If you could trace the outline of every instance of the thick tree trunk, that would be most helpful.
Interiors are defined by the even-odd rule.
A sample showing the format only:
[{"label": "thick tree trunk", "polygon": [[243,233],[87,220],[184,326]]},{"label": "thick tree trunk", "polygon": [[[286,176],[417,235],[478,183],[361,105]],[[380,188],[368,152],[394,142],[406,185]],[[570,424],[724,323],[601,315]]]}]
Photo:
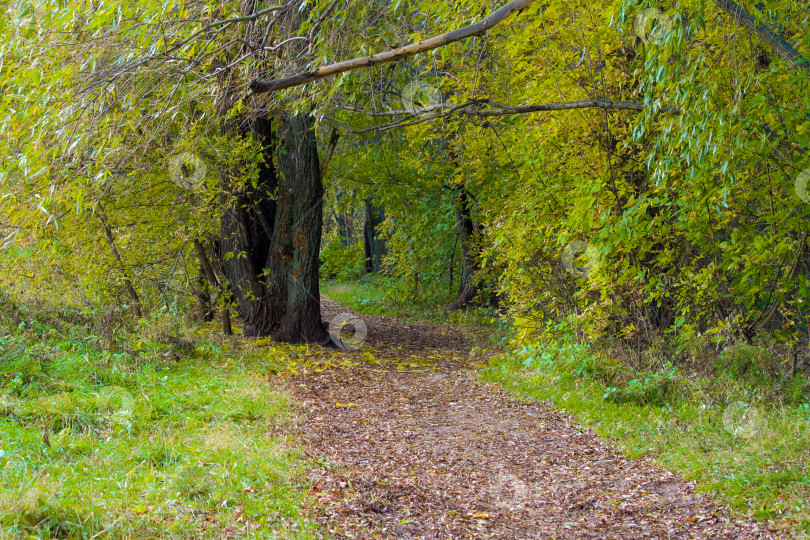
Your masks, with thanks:
[{"label": "thick tree trunk", "polygon": [[[261,166],[256,188],[233,193],[222,217],[222,233],[224,268],[244,322],[243,335],[248,336],[269,336],[284,342],[324,342],[327,338],[320,312],[318,265],[322,227],[322,209],[323,193],[313,119],[309,116],[296,116],[282,121],[276,141],[270,120],[256,120],[250,129],[261,140],[266,152],[265,163]],[[280,171],[275,171],[273,153],[280,146],[282,150],[278,158]]]},{"label": "thick tree trunk", "polygon": [[270,297],[274,319],[273,336],[278,340],[288,342],[324,341],[329,337],[321,320],[319,282],[319,260],[322,230],[323,187],[313,117],[299,115],[283,121],[280,134],[285,150],[279,157],[279,165],[282,173],[278,191],[277,211],[274,226],[274,236],[268,263]]},{"label": "thick tree trunk", "polygon": [[[244,321],[243,333],[247,336],[257,336],[270,335],[274,322],[266,286],[261,277],[266,264],[271,242],[270,231],[266,231],[261,221],[270,222],[275,211],[275,202],[271,198],[277,185],[276,172],[273,168],[272,154],[273,150],[270,121],[262,121],[258,127],[258,135],[265,147],[266,159],[260,168],[256,187],[246,186],[234,186],[226,202],[221,221],[221,238],[223,258],[222,266],[240,314]],[[267,141],[261,132],[262,128],[267,130]]]},{"label": "thick tree trunk", "polygon": [[[313,117],[307,114],[271,119],[266,112],[248,123],[244,118],[223,122],[223,131],[238,136],[252,134],[264,149],[264,158],[255,181],[233,186],[225,177],[224,184],[226,196],[221,223],[223,269],[232,295],[244,320],[243,336],[269,336],[283,342],[325,342],[329,336],[321,320],[318,270],[322,229],[323,186]],[[223,90],[218,108],[221,118],[226,119],[235,101],[234,87],[223,71],[219,77]],[[246,45],[262,47],[264,36],[262,30],[248,24],[246,28]],[[292,65],[303,63],[306,52],[303,43],[288,49]],[[291,11],[289,24],[302,24],[308,10]],[[241,2],[243,15],[256,13],[259,1]],[[338,134],[334,132],[327,155],[336,147]]]},{"label": "thick tree trunk", "polygon": [[457,192],[457,205],[456,212],[457,230],[462,249],[461,270],[458,295],[448,308],[452,311],[463,309],[473,305],[481,288],[478,274],[480,269],[480,245],[481,225],[475,222],[472,213],[474,202],[473,196],[464,188],[459,188]]},{"label": "thick tree trunk", "polygon": [[379,235],[379,227],[385,219],[383,208],[374,206],[372,197],[367,197],[365,201],[364,247],[365,259],[364,270],[366,274],[374,273],[380,271],[382,266],[382,261],[385,251],[385,242]]}]

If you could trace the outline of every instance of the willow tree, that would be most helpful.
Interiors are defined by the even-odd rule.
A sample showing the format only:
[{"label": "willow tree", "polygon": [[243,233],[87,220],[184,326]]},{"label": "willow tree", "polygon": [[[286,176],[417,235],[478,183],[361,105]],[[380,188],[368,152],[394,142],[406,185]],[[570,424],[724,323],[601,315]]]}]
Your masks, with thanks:
[{"label": "willow tree", "polygon": [[[808,272],[807,198],[808,162],[808,35],[805,31],[810,15],[805,2],[791,0],[757,4],[720,1],[651,5],[634,1],[593,3],[551,1],[528,9],[513,24],[497,27],[478,43],[481,53],[470,63],[458,55],[435,55],[435,72],[452,74],[452,84],[442,85],[446,100],[415,112],[385,106],[382,97],[345,107],[341,118],[361,133],[402,129],[419,142],[462,131],[456,177],[479,197],[488,264],[498,266],[500,281],[517,314],[544,321],[576,316],[598,335],[618,336],[635,342],[655,332],[729,340],[736,336],[749,340],[760,330],[799,340],[806,316]],[[595,272],[570,272],[563,261],[567,245],[588,241],[602,259]],[[266,86],[284,86],[356,66],[359,62],[329,66]],[[449,161],[450,151],[434,159],[423,149],[421,160]],[[368,127],[368,116],[379,122]]]},{"label": "willow tree", "polygon": [[[627,196],[634,171],[651,150],[627,156],[625,183],[617,182],[617,138],[677,130],[683,138],[691,128],[674,123],[667,128],[658,123],[661,112],[701,115],[688,88],[698,73],[691,66],[712,67],[711,55],[700,55],[698,64],[652,60],[622,65],[628,42],[608,26],[614,11],[624,26],[637,7],[606,1],[596,15],[577,2],[514,0],[487,14],[477,2],[291,2],[276,4],[255,0],[220,3],[189,1],[176,4],[40,0],[21,10],[4,6],[0,116],[3,127],[3,179],[4,204],[25,220],[37,215],[62,216],[73,211],[101,217],[102,202],[108,225],[129,205],[122,198],[138,197],[141,180],[150,189],[180,189],[166,180],[166,164],[172,162],[195,179],[199,163],[171,161],[179,152],[197,153],[208,166],[199,193],[182,201],[189,239],[210,235],[220,247],[226,278],[249,335],[270,335],[285,341],[318,341],[326,337],[320,319],[317,272],[323,188],[316,139],[317,123],[330,114],[338,94],[348,101],[362,93],[374,95],[380,88],[348,73],[360,70],[386,76],[383,65],[434,50],[445,71],[454,65],[450,45],[501,28],[502,83],[479,78],[481,59],[463,66],[463,84],[447,94],[454,97],[417,112],[435,119],[471,119],[590,108],[604,119],[597,124],[573,123],[567,140],[578,141],[584,132],[604,153],[604,170],[594,171],[595,182],[583,182],[581,204],[566,214],[558,202],[573,190],[557,185],[543,186],[541,202],[527,195],[521,202],[546,211],[544,242],[549,244],[560,231],[565,239],[591,231],[597,209],[605,243],[636,196]],[[806,64],[795,48],[736,3],[718,0],[725,28],[738,24],[797,71],[806,72]],[[392,129],[424,120],[413,112],[375,109],[356,113],[389,121],[372,129]],[[496,133],[472,141],[467,156],[483,155],[504,142]],[[420,11],[436,16],[436,36],[427,25],[404,26],[398,21]],[[679,20],[673,37],[665,37],[665,51],[686,44],[686,25]],[[505,147],[499,171],[520,169],[514,149]],[[571,144],[561,155],[575,167],[583,150]],[[588,75],[571,81],[569,64],[589,66]],[[703,42],[723,51],[723,39],[714,31]],[[494,241],[514,239],[519,228],[494,233]],[[646,111],[639,122],[609,111]],[[656,147],[656,157],[680,146],[666,141]],[[176,216],[166,207],[159,216],[167,229]],[[696,21],[705,20],[705,5],[695,2]],[[768,81],[779,85],[795,79],[774,74]],[[685,156],[707,158],[693,146],[685,149]],[[551,50],[561,58],[531,63]],[[624,203],[611,206],[598,195],[605,193]],[[660,156],[658,171],[666,171],[673,161]],[[490,198],[489,185],[480,182],[476,191]],[[577,30],[594,44],[571,40]],[[794,115],[790,133],[796,133],[802,117]],[[486,119],[468,132],[491,129]],[[127,266],[127,252],[117,249],[122,268]],[[763,102],[750,102],[749,111],[762,111]],[[137,290],[138,282],[123,269],[121,273]],[[524,155],[523,163],[532,171],[536,161]],[[503,184],[503,193],[514,194],[515,186]],[[494,215],[492,224],[501,228],[505,220]],[[684,209],[693,202],[684,188]],[[759,132],[762,125],[753,122],[748,133]],[[716,188],[706,189],[706,197],[716,197]],[[753,295],[748,310],[763,299]],[[773,133],[778,120],[766,120]],[[723,126],[722,113],[713,119]],[[779,142],[773,151],[786,151]]]},{"label": "willow tree", "polygon": [[[270,335],[282,341],[321,341],[327,336],[321,321],[317,269],[321,235],[323,190],[315,131],[316,117],[334,89],[326,85],[284,95],[269,92],[319,79],[345,69],[312,72],[303,78],[296,74],[333,56],[354,56],[363,39],[354,36],[382,14],[394,21],[408,6],[371,5],[359,7],[352,2],[311,3],[295,0],[280,4],[255,0],[220,3],[189,1],[171,5],[159,2],[132,3],[40,0],[21,8],[3,7],[2,115],[4,124],[3,173],[5,194],[17,188],[7,209],[23,222],[42,212],[63,219],[73,211],[84,216],[99,216],[136,308],[141,309],[136,280],[126,271],[127,259],[115,246],[114,217],[140,190],[164,186],[170,195],[177,189],[165,177],[181,175],[174,183],[199,191],[182,205],[199,213],[180,249],[192,250],[191,240],[214,233],[210,217],[219,216],[220,226],[214,242],[219,246],[227,284],[244,320],[246,335]],[[532,1],[517,0],[472,26],[377,57],[348,62],[350,70],[411,56],[486,31]],[[175,216],[166,208],[159,216],[168,225]]]}]

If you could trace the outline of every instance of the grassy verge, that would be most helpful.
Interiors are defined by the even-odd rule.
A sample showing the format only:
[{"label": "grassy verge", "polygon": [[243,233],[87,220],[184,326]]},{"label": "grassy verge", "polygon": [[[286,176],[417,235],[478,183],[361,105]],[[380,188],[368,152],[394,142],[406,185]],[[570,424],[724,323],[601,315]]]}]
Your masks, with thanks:
[{"label": "grassy verge", "polygon": [[523,360],[515,355],[498,359],[481,373],[484,380],[497,382],[512,391],[536,399],[549,401],[557,407],[573,414],[577,420],[618,445],[630,457],[649,455],[666,467],[682,473],[687,479],[696,481],[700,489],[712,492],[736,511],[760,519],[774,519],[780,527],[795,531],[796,537],[810,537],[810,422],[801,409],[787,407],[771,408],[755,405],[756,415],[736,419],[725,412],[729,404],[717,401],[711,392],[697,390],[663,405],[634,402],[612,402],[604,384],[577,373],[564,364],[526,368]]},{"label": "grassy verge", "polygon": [[379,278],[373,277],[364,281],[342,282],[329,282],[321,285],[321,292],[336,301],[341,303],[354,311],[371,315],[396,317],[406,320],[418,319],[425,320],[441,320],[447,316],[439,307],[421,305],[414,303],[400,303],[392,301],[384,286],[379,286]]},{"label": "grassy verge", "polygon": [[[810,538],[810,407],[807,403],[790,405],[767,399],[769,391],[721,372],[712,377],[681,374],[676,367],[663,364],[656,371],[634,372],[615,359],[605,358],[575,343],[569,335],[514,350],[495,359],[480,374],[483,380],[495,382],[520,395],[552,403],[615,444],[630,457],[651,456],[664,466],[680,473],[731,506],[735,511],[759,519],[771,519],[791,537]],[[327,294],[358,311],[397,316],[398,310],[388,310],[378,298],[379,292],[366,285],[353,283],[329,285]],[[503,342],[506,332],[499,326],[492,326],[496,341]],[[410,316],[420,318],[420,312],[416,309]]]},{"label": "grassy verge", "polygon": [[0,537],[87,538],[121,537],[222,538],[239,536],[301,538],[321,537],[302,509],[306,504],[302,455],[281,436],[274,435],[274,428],[292,420],[288,397],[269,384],[266,375],[282,369],[289,351],[220,340],[214,332],[182,330],[182,324],[167,329],[167,319],[150,321],[118,341],[117,350],[102,348],[91,324],[65,320],[63,315],[12,307],[0,333],[0,481]]}]

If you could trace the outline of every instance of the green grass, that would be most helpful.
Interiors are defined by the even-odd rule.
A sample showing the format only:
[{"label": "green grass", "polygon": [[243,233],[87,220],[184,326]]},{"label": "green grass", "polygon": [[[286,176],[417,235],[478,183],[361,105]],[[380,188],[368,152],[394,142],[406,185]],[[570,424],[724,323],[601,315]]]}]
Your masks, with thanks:
[{"label": "green grass", "polygon": [[606,385],[575,373],[563,365],[526,368],[519,358],[512,356],[498,359],[480,373],[483,380],[499,383],[509,390],[534,399],[549,401],[559,408],[572,413],[577,420],[616,444],[630,457],[651,456],[664,466],[682,473],[687,479],[696,481],[702,490],[713,492],[738,512],[760,519],[773,519],[782,526],[810,536],[810,422],[799,409],[790,407],[770,408],[758,405],[759,421],[751,437],[733,435],[724,425],[723,414],[727,405],[706,392],[695,391],[667,404],[658,405],[633,401],[617,403],[606,400]]},{"label": "green grass", "polygon": [[394,316],[393,313],[400,313],[400,310],[392,310],[390,305],[386,304],[386,294],[382,288],[368,286],[365,282],[328,282],[321,284],[321,292],[330,298],[344,305],[353,310],[372,315],[383,315]]},{"label": "green grass", "polygon": [[[464,326],[478,326],[489,323],[492,315],[491,310],[481,309],[449,313],[444,304],[432,302],[416,302],[398,295],[392,284],[393,279],[382,276],[369,276],[359,281],[338,281],[328,282],[321,285],[321,293],[357,312],[371,315],[395,317],[406,321],[419,320],[458,324]],[[448,304],[452,299],[447,299]]]},{"label": "green grass", "polygon": [[[738,512],[759,519],[771,519],[790,536],[810,538],[810,405],[804,403],[797,406],[765,398],[774,390],[733,378],[727,370],[712,377],[696,375],[685,376],[672,366],[662,365],[655,371],[636,372],[616,359],[604,358],[581,346],[568,334],[563,337],[501,355],[479,373],[482,380],[498,383],[507,389],[526,398],[549,401],[615,444],[629,457],[647,456],[695,481],[701,490],[711,492]],[[361,312],[397,316],[399,309],[388,309],[381,300],[380,291],[361,283],[328,285],[326,294]],[[728,405],[738,401],[753,405],[759,415],[754,431],[730,432],[722,417]],[[489,326],[497,343],[503,343],[508,335],[504,323]],[[410,315],[418,319],[421,312],[412,309]]]},{"label": "green grass", "polygon": [[114,353],[101,347],[90,326],[43,323],[48,318],[22,312],[0,337],[0,502],[0,538],[220,538],[229,536],[315,538],[322,537],[305,513],[307,485],[303,475],[307,463],[299,450],[272,429],[293,420],[289,398],[268,382],[267,376],[282,369],[290,351],[217,338],[213,332],[170,337],[165,329],[146,326],[116,341],[123,350]]}]

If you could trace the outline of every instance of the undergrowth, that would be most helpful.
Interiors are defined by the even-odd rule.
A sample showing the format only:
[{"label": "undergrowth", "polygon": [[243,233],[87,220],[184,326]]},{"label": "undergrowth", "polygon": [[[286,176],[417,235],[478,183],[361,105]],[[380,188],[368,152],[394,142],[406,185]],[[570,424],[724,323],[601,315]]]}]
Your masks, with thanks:
[{"label": "undergrowth", "polygon": [[106,537],[217,538],[236,536],[302,538],[321,537],[302,509],[307,503],[302,473],[307,461],[282,437],[273,434],[274,428],[292,420],[289,398],[269,384],[266,376],[282,370],[293,348],[269,348],[236,340],[226,341],[204,328],[190,331],[176,313],[160,312],[125,332],[119,332],[112,341],[98,333],[93,321],[71,312],[21,306],[4,296],[0,327],[0,506],[0,538],[102,538]]}]

